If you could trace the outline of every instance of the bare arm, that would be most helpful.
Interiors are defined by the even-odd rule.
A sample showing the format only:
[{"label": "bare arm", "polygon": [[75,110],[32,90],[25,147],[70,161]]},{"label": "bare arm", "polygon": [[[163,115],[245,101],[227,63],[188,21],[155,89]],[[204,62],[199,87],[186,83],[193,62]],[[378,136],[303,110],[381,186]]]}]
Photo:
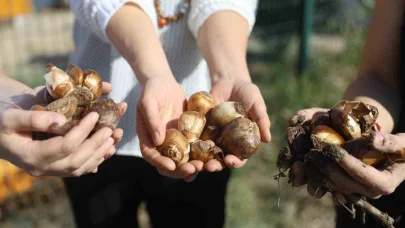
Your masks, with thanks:
[{"label": "bare arm", "polygon": [[152,23],[151,20],[146,13],[135,4],[129,2],[119,9],[112,17],[108,23],[106,31],[107,35],[112,43],[124,58],[128,61],[135,73],[140,83],[143,85],[147,79],[157,76],[174,78],[170,72],[170,68],[158,36]]},{"label": "bare arm", "polygon": [[246,61],[246,54],[249,35],[249,30],[247,21],[238,14],[231,11],[219,11],[208,18],[206,22],[202,26],[198,34],[198,38],[202,53],[207,62],[213,83],[214,83],[220,79],[241,80],[251,81]]},{"label": "bare arm", "polygon": [[370,26],[366,43],[363,52],[363,59],[361,65],[358,79],[349,86],[345,94],[345,99],[354,100],[360,100],[376,106],[380,112],[380,116],[378,119],[383,131],[388,133],[392,131],[400,118],[401,103],[399,89],[399,69],[400,47],[400,36],[402,23],[404,16],[405,1],[395,1],[395,7],[391,1],[376,0],[375,9],[372,18],[372,22]]}]

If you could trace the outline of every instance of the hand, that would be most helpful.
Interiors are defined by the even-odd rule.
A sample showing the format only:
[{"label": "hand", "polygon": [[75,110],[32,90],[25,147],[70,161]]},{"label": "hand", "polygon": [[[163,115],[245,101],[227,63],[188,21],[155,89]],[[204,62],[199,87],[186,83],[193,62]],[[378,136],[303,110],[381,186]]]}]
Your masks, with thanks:
[{"label": "hand", "polygon": [[[372,199],[376,199],[384,195],[388,195],[395,191],[396,187],[405,179],[405,164],[395,162],[391,159],[387,159],[379,169],[365,164],[351,155],[351,151],[347,151],[339,146],[333,146],[334,150],[340,155],[340,159],[336,163],[328,165],[322,169],[326,178],[324,186],[337,192],[341,202],[344,201],[342,194],[358,193]],[[369,137],[370,143],[368,150],[376,150],[383,153],[400,156],[405,152],[405,134],[390,134],[377,132]],[[298,187],[306,183],[303,176],[303,162],[295,162],[290,169],[290,175],[293,176],[293,185]],[[314,114],[326,111],[326,109],[309,109],[296,113],[302,117],[295,116],[291,119],[293,124],[301,124],[310,120]],[[310,184],[307,188],[309,193],[316,198],[322,197],[327,192],[321,191],[316,194],[312,186]],[[300,121],[293,121],[296,120],[300,119]]]},{"label": "hand", "polygon": [[[46,175],[68,177],[66,176],[79,176],[91,172],[96,172],[99,164],[112,155],[115,151],[114,141],[119,141],[123,134],[122,129],[116,129],[113,133],[111,129],[105,128],[98,131],[88,139],[87,138],[98,119],[98,113],[93,113],[89,114],[81,121],[79,125],[71,129],[66,135],[54,137],[43,141],[38,141],[31,139],[32,132],[41,132],[54,133],[58,126],[63,125],[66,121],[65,117],[59,113],[40,111],[28,111],[16,109],[10,109],[1,113],[0,132],[0,156],[34,176],[44,176]],[[30,102],[46,103],[44,94],[46,90],[41,86],[24,94],[19,98],[15,96],[18,106],[25,106],[29,107],[36,103]],[[108,94],[111,90],[111,85],[108,83],[103,83],[103,94]],[[120,103],[120,114],[123,115],[126,109],[126,103]]]},{"label": "hand", "polygon": [[202,170],[202,164],[195,161],[191,161],[176,167],[176,165],[171,159],[160,154],[155,147],[162,144],[165,138],[166,129],[173,128],[177,128],[177,121],[180,116],[186,109],[186,97],[180,85],[174,80],[176,79],[158,78],[148,79],[145,83],[137,108],[136,128],[140,143],[141,152],[145,160],[157,168],[160,174],[173,178],[179,179],[183,178],[187,181],[193,181],[187,177]]},{"label": "hand", "polygon": [[[270,121],[266,110],[266,106],[262,96],[258,87],[251,82],[242,80],[237,81],[227,80],[218,80],[213,86],[211,92],[217,105],[226,101],[233,101],[240,102],[243,106],[247,115],[247,117],[256,122],[259,127],[261,135],[261,140],[268,143],[271,139],[270,128]],[[243,167],[247,160],[241,160],[233,155],[227,155],[224,160],[224,164],[222,164],[216,160],[212,160],[206,163],[204,167],[207,171],[216,171],[220,170],[226,166],[230,168],[239,168]]]}]

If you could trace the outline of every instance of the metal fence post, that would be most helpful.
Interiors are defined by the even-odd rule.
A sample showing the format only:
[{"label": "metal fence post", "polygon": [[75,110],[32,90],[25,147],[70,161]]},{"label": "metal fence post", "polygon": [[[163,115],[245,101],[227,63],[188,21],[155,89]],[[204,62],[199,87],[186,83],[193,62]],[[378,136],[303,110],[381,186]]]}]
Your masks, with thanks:
[{"label": "metal fence post", "polygon": [[299,76],[308,69],[309,65],[310,43],[310,37],[312,32],[314,9],[314,0],[302,0],[301,22],[300,35],[300,49],[298,65],[298,74]]}]

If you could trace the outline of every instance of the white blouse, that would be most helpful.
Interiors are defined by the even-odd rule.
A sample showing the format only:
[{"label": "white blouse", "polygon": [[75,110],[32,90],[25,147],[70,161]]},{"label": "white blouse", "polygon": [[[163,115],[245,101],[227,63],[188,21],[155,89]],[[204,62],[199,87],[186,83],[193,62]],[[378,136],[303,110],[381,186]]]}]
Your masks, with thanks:
[{"label": "white blouse", "polygon": [[[139,140],[136,133],[136,107],[142,88],[128,63],[111,44],[106,34],[106,25],[115,12],[124,4],[128,2],[133,2],[137,4],[147,13],[154,25],[157,33],[159,35],[172,71],[177,81],[182,87],[187,97],[200,90],[210,91],[211,83],[207,65],[200,52],[196,38],[200,27],[209,16],[216,12],[223,10],[231,10],[243,16],[248,21],[250,32],[254,24],[258,0],[193,0],[185,15],[177,22],[170,23],[161,30],[157,24],[157,15],[153,0],[70,0],[70,6],[75,16],[75,20],[73,37],[75,45],[75,49],[70,58],[70,62],[79,66],[83,69],[92,69],[98,71],[103,80],[112,83],[113,89],[108,96],[116,102],[124,101],[128,103],[127,111],[120,121],[119,126],[125,131],[121,142],[117,146],[117,155],[123,155],[142,156],[139,147]],[[180,7],[184,7],[185,0],[161,0],[161,6],[165,15],[174,15]]]}]

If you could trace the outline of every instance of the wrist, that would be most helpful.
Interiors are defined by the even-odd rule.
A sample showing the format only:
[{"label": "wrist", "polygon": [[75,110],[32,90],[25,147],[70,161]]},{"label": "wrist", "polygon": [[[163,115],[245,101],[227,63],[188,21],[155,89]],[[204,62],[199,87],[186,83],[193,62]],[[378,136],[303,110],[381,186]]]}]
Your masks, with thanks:
[{"label": "wrist", "polygon": [[220,70],[216,70],[210,73],[210,77],[211,79],[212,85],[214,85],[220,81],[227,81],[231,83],[241,82],[240,83],[246,82],[251,83],[252,81],[248,70],[246,65],[246,67],[233,68],[231,67],[223,68]]}]

